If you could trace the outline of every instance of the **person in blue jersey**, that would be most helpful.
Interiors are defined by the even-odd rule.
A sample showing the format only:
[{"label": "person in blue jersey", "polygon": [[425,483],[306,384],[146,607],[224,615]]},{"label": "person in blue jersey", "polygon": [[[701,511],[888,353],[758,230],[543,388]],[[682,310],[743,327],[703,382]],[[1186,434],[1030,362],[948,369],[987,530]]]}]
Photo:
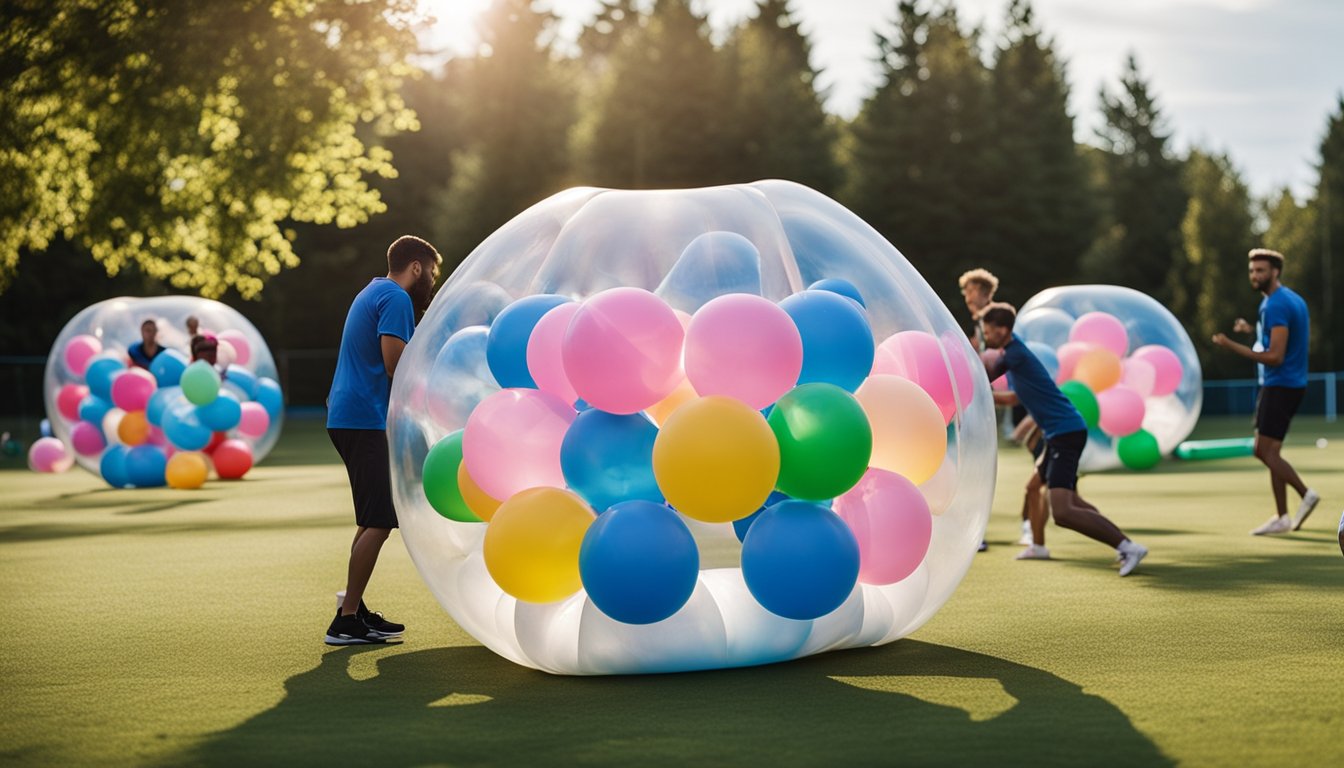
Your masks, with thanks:
[{"label": "person in blue jersey", "polygon": [[[1300,529],[1320,501],[1319,494],[1306,486],[1290,463],[1281,456],[1282,444],[1305,392],[1307,381],[1309,334],[1309,313],[1305,302],[1300,295],[1280,283],[1285,261],[1282,253],[1257,247],[1248,253],[1249,280],[1252,287],[1263,295],[1259,310],[1257,342],[1254,348],[1233,340],[1220,332],[1211,338],[1214,344],[1256,362],[1260,387],[1255,414],[1254,455],[1269,469],[1276,514],[1251,532],[1252,536],[1281,534]],[[1301,498],[1295,517],[1289,518],[1287,511],[1287,486],[1292,486]],[[1254,330],[1245,319],[1239,317],[1234,324],[1233,332],[1250,333]]]},{"label": "person in blue jersey", "polygon": [[334,377],[327,403],[329,436],[345,465],[351,486],[357,527],[349,555],[347,582],[343,600],[327,631],[324,641],[330,645],[381,643],[401,636],[406,628],[368,609],[362,599],[384,542],[398,523],[393,505],[386,424],[391,385],[401,354],[413,335],[417,314],[428,308],[442,260],[435,248],[421,238],[402,236],[387,249],[387,276],[374,278],[352,301],[344,326]]},{"label": "person in blue jersey", "polygon": [[[1131,574],[1148,552],[1147,548],[1130,540],[1123,531],[1077,493],[1077,477],[1079,462],[1088,438],[1085,422],[1075,407],[1060,390],[1043,365],[1020,337],[1013,333],[1016,311],[1010,304],[996,303],[988,306],[981,316],[986,347],[1003,352],[996,356],[987,356],[986,367],[991,380],[1007,373],[1012,399],[1021,403],[1043,431],[1045,445],[1037,464],[1037,470],[1046,486],[1049,511],[1057,524],[1115,548],[1121,577]],[[1049,554],[1044,545],[1044,519],[1032,521],[1033,543],[1017,559],[1048,559]]]},{"label": "person in blue jersey", "polygon": [[157,337],[157,322],[152,319],[147,319],[142,322],[141,328],[142,340],[129,345],[128,355],[133,366],[148,370],[154,359],[163,351],[163,347],[158,344]]}]

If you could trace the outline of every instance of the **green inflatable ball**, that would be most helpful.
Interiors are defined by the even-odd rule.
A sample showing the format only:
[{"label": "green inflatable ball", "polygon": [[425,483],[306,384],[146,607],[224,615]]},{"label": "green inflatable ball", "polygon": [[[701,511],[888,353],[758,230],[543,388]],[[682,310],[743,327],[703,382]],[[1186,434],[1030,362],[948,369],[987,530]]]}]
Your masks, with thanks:
[{"label": "green inflatable ball", "polygon": [[1059,386],[1060,390],[1071,402],[1078,411],[1089,429],[1097,428],[1099,417],[1099,406],[1095,395],[1088,386],[1078,380],[1070,380]]},{"label": "green inflatable ball", "polygon": [[1119,439],[1117,443],[1117,451],[1122,464],[1131,470],[1143,470],[1150,469],[1161,461],[1161,455],[1157,439],[1149,432],[1143,429]]},{"label": "green inflatable ball", "polygon": [[767,419],[780,447],[780,471],[776,488],[795,499],[815,501],[834,498],[853,487],[866,472],[872,451],[872,431],[865,412],[853,395],[836,385],[818,382],[801,385],[788,392],[776,402]]},{"label": "green inflatable ball", "polygon": [[215,400],[218,395],[221,385],[220,376],[213,366],[205,360],[198,360],[189,365],[183,372],[179,382],[183,394],[189,402],[199,406],[209,404]]},{"label": "green inflatable ball", "polygon": [[463,430],[458,430],[439,440],[428,452],[422,468],[422,485],[426,498],[434,509],[443,517],[460,522],[483,522],[480,518],[470,510],[462,496],[458,483],[458,472],[463,454],[462,448]]}]

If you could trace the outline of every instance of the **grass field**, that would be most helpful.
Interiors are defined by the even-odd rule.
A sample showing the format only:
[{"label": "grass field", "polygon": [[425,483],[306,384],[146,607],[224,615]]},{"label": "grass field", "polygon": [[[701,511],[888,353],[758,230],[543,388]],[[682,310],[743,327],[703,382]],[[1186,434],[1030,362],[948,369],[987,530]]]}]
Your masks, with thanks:
[{"label": "grass field", "polygon": [[[1084,494],[1153,552],[1133,577],[1117,578],[1110,549],[1058,528],[1047,529],[1054,562],[1015,562],[1020,487],[1029,468],[1025,451],[1005,447],[986,551],[939,614],[911,637],[881,648],[841,652],[769,667],[678,675],[613,678],[560,678],[518,667],[475,644],[435,604],[396,537],[385,551],[369,595],[372,606],[411,626],[403,645],[331,650],[320,642],[342,579],[352,524],[345,476],[318,423],[292,421],[272,457],[240,484],[211,483],[199,492],[111,490],[80,469],[59,477],[0,470],[0,613],[8,625],[0,643],[0,762],[6,765],[177,764],[214,765],[895,765],[1342,765],[1344,755],[1344,566],[1334,530],[1344,503],[1344,425],[1299,418],[1284,452],[1325,499],[1303,532],[1273,539],[1246,535],[1271,512],[1267,473],[1251,458],[1166,465],[1148,474],[1100,474],[1083,480]],[[1196,436],[1245,434],[1248,420],[1204,422]]]}]

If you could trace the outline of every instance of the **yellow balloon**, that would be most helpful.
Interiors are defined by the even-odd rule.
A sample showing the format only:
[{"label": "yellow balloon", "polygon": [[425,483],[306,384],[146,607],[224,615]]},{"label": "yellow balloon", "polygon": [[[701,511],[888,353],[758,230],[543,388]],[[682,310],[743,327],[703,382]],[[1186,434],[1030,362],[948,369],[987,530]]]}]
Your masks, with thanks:
[{"label": "yellow balloon", "polygon": [[757,411],[737,400],[724,396],[709,396],[689,401],[674,411],[662,426],[654,443],[653,466],[658,486],[672,506],[687,516],[707,522],[720,523],[744,518],[755,512],[766,500],[778,479],[780,464],[779,446],[765,418]]},{"label": "yellow balloon", "polygon": [[200,488],[207,479],[209,469],[205,456],[198,452],[176,452],[167,461],[165,472],[166,483],[171,487],[179,489],[193,489]]},{"label": "yellow balloon", "polygon": [[490,520],[483,541],[483,556],[487,571],[504,592],[520,600],[536,603],[554,602],[574,594],[582,587],[579,564],[579,552],[585,534],[595,517],[593,511],[574,492],[552,487],[536,487],[516,493],[501,505]]},{"label": "yellow balloon", "polygon": [[489,521],[501,505],[500,501],[490,496],[480,488],[467,472],[465,462],[460,462],[458,469],[458,486],[464,501],[469,509],[483,521]]},{"label": "yellow balloon", "polygon": [[1098,393],[1120,382],[1122,375],[1122,364],[1120,358],[1113,352],[1104,348],[1094,348],[1080,355],[1071,377],[1087,385],[1094,393]]},{"label": "yellow balloon", "polygon": [[654,423],[661,427],[675,410],[682,405],[697,398],[698,394],[688,379],[683,376],[682,381],[674,391],[662,400],[646,409],[645,412]]},{"label": "yellow balloon", "polygon": [[869,466],[898,473],[916,485],[922,484],[936,473],[943,462],[947,447],[947,429],[937,404],[925,390],[913,381],[893,375],[874,375],[867,378],[854,395],[868,417],[873,432],[873,448]]},{"label": "yellow balloon", "polygon": [[150,427],[144,411],[129,411],[124,414],[117,427],[117,434],[120,441],[126,445],[135,446],[142,445],[149,437]]}]

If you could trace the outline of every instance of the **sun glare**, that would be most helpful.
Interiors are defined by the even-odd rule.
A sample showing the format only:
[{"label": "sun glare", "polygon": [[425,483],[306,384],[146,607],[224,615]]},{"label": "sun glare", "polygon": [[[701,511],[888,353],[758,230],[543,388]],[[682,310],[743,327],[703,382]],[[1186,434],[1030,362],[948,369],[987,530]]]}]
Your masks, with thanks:
[{"label": "sun glare", "polygon": [[492,0],[419,0],[418,7],[430,23],[430,33],[437,46],[441,46],[458,53],[464,53],[473,49],[478,41],[475,25],[477,19],[490,4]]}]

